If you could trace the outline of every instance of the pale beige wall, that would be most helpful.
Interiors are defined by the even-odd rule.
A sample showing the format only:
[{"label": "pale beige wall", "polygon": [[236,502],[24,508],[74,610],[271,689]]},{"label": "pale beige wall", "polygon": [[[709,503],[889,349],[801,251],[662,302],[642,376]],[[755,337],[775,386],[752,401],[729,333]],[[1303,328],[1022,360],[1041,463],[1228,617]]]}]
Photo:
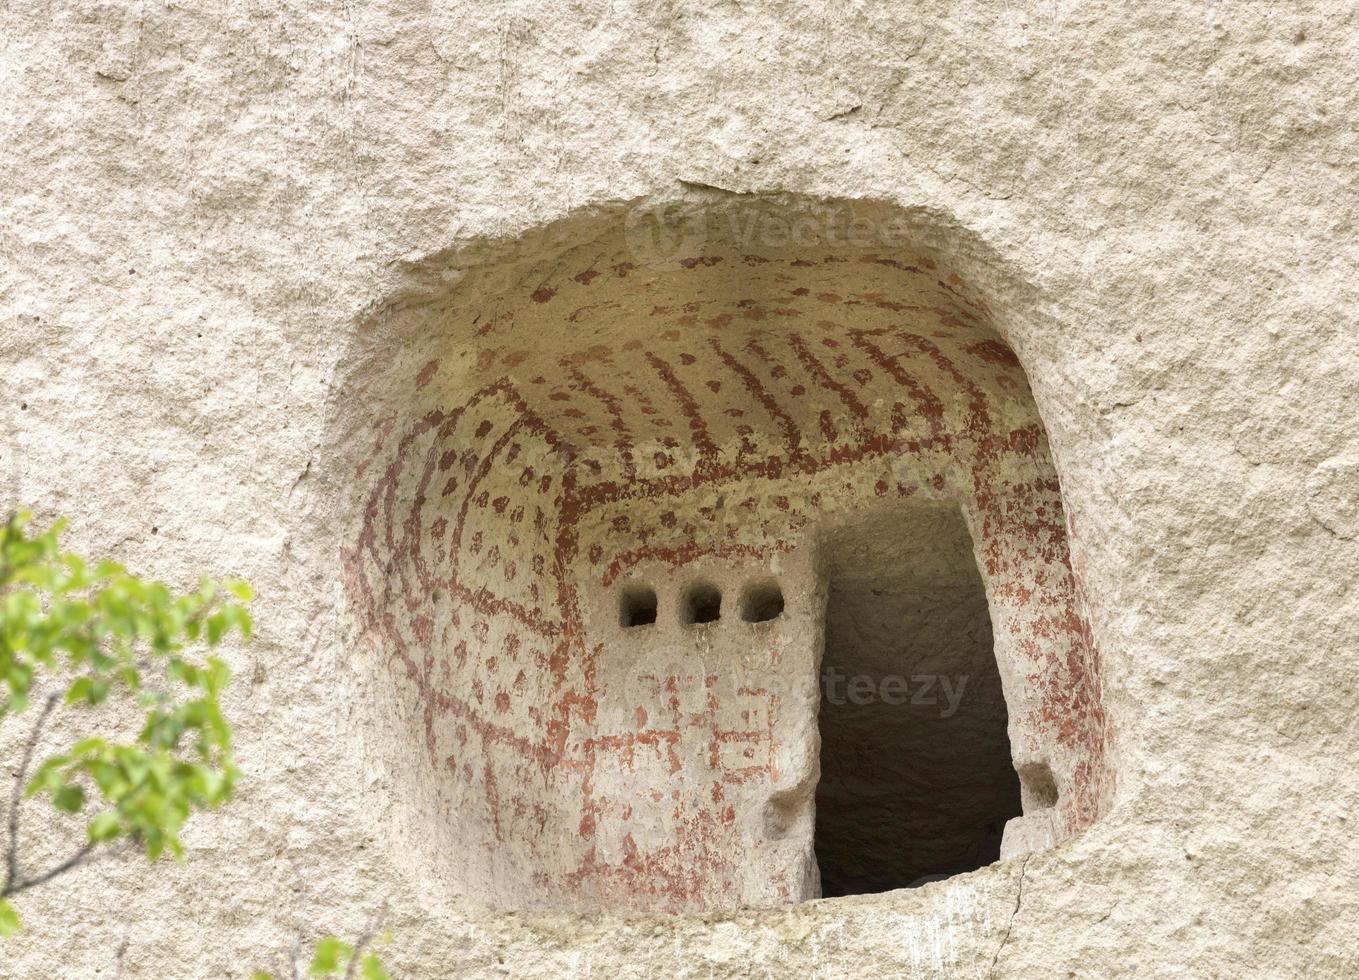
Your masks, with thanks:
[{"label": "pale beige wall", "polygon": [[[1355,667],[1359,471],[1353,161],[1355,18],[1346,5],[1104,4],[734,7],[383,4],[364,8],[304,1],[284,6],[17,4],[4,9],[0,371],[4,494],[73,518],[72,543],[187,585],[199,569],[247,575],[259,588],[257,644],[232,655],[241,680],[232,701],[247,779],[235,806],[195,824],[185,868],[109,865],[82,873],[80,900],[34,895],[26,937],[7,948],[0,972],[10,976],[113,975],[120,945],[126,976],[232,976],[292,943],[296,926],[356,934],[376,903],[392,901],[393,965],[405,976],[803,974],[1345,976],[1354,972]],[[439,912],[421,880],[392,867],[385,844],[400,815],[374,804],[394,777],[358,750],[358,734],[399,709],[355,668],[338,583],[352,469],[373,433],[327,429],[328,406],[356,396],[349,367],[396,294],[421,294],[449,265],[494,256],[506,238],[600,204],[704,189],[881,198],[909,209],[917,233],[986,296],[1025,366],[1050,439],[1117,731],[1118,792],[1109,817],[1065,847],[958,882],[901,895],[704,920],[491,916],[471,905]],[[531,288],[532,269],[519,264],[502,274]]]}]

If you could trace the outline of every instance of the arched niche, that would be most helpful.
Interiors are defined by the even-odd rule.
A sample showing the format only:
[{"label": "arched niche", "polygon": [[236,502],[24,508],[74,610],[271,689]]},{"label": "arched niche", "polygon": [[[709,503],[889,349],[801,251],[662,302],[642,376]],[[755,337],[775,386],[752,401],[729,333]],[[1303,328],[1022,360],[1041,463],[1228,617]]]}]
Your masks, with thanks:
[{"label": "arched niche", "polygon": [[[355,514],[343,553],[345,613],[357,665],[371,678],[363,725],[394,857],[411,875],[465,898],[498,906],[691,912],[802,901],[820,895],[815,843],[821,667],[840,531],[879,513],[951,512],[964,530],[984,600],[1022,813],[1005,825],[1002,857],[1057,843],[1094,822],[1109,797],[1098,664],[1071,571],[1060,487],[1024,369],[998,330],[992,303],[949,265],[938,227],[885,204],[726,197],[673,206],[598,209],[516,237],[431,258],[412,270],[411,286],[373,319],[337,411],[345,444],[357,446],[346,483]],[[740,600],[751,582],[774,583],[784,604],[776,617],[747,623]],[[721,594],[719,619],[686,622],[685,603],[699,581]],[[647,596],[646,623],[630,627],[625,593]],[[929,565],[926,553],[899,559]]]}]

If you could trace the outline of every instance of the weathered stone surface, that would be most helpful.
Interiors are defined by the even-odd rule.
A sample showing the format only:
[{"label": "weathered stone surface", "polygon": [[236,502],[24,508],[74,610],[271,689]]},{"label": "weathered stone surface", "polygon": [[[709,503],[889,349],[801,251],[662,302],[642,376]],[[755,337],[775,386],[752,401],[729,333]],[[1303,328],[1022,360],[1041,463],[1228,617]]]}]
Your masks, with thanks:
[{"label": "weathered stone surface", "polygon": [[[5,948],[4,976],[115,975],[160,977],[236,976],[291,945],[298,927],[355,934],[377,904],[391,902],[392,965],[409,976],[1081,975],[1348,976],[1356,971],[1355,700],[1359,679],[1353,476],[1359,347],[1355,329],[1354,12],[1338,5],[1048,3],[1030,9],[972,4],[715,8],[381,4],[363,9],[302,0],[280,6],[12,5],[3,11],[3,317],[0,340],[4,496],[73,517],[72,542],[186,585],[204,565],[256,582],[259,639],[234,653],[242,797],[189,832],[189,870],[115,863],[81,872],[79,894],[34,894],[25,937]],[[1091,799],[1093,822],[1055,847],[909,892],[697,915],[491,911],[530,892],[513,846],[500,856],[473,846],[491,819],[483,787],[421,766],[425,704],[402,694],[402,661],[365,624],[352,590],[356,535],[386,449],[445,394],[465,400],[494,378],[477,351],[555,359],[593,346],[563,332],[553,297],[532,298],[555,273],[585,273],[591,244],[604,234],[642,270],[707,253],[710,215],[749,205],[788,215],[824,198],[900,217],[907,242],[878,256],[927,255],[957,275],[1020,361],[1047,438],[1087,643],[1098,652],[1103,764],[1111,777]],[[596,723],[622,725],[642,691],[636,675],[597,697]],[[590,573],[589,543],[607,544],[622,510],[603,508],[583,534],[577,578]],[[521,309],[522,345],[456,333]],[[607,349],[654,333],[648,324],[603,316]],[[674,202],[680,231],[654,245],[646,214]],[[551,649],[523,695],[550,699]],[[565,827],[581,795],[542,793]],[[685,448],[696,428],[667,407]],[[562,847],[563,882],[579,855]]]},{"label": "weathered stone surface", "polygon": [[1342,539],[1352,539],[1359,535],[1359,459],[1330,459],[1318,466],[1309,477],[1307,483],[1309,508],[1314,518],[1323,526]]}]

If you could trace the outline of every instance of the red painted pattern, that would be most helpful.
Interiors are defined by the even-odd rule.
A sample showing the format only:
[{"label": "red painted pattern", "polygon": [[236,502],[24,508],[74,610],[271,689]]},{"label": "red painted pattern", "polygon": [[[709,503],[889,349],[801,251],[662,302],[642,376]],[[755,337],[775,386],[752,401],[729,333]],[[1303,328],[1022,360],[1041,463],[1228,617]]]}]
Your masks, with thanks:
[{"label": "red painted pattern", "polygon": [[[520,310],[500,313],[479,329],[481,375],[463,397],[441,382],[443,360],[430,360],[407,382],[426,407],[406,422],[383,419],[355,479],[367,482],[359,532],[344,554],[346,589],[361,631],[384,655],[403,698],[417,710],[423,747],[451,821],[467,821],[466,836],[492,856],[510,839],[542,900],[679,911],[733,904],[744,897],[737,813],[722,787],[771,784],[776,778],[778,697],[690,677],[637,678],[652,694],[621,713],[628,730],[601,727],[601,710],[616,679],[600,675],[605,649],[588,630],[581,590],[607,588],[642,562],[680,567],[706,559],[759,563],[788,548],[821,519],[888,495],[951,494],[976,515],[978,548],[998,622],[1022,657],[1033,708],[1018,723],[1034,750],[1050,744],[1067,762],[1061,815],[1072,831],[1095,820],[1106,791],[1099,665],[1079,584],[1071,571],[1061,497],[1036,412],[1013,392],[1028,390],[1018,361],[985,323],[986,305],[957,277],[942,277],[923,262],[862,257],[868,289],[823,283],[842,256],[700,261],[674,273],[690,299],[637,298],[640,320],[632,339],[571,350],[567,324],[608,297],[616,305],[632,265],[578,268],[537,285]],[[759,303],[703,283],[734,275],[758,284]],[[605,772],[638,777],[630,798],[601,790]],[[672,831],[658,839],[643,818],[648,807],[669,813]],[[767,887],[791,895],[786,869],[774,869]],[[706,766],[702,781],[680,777]]]}]

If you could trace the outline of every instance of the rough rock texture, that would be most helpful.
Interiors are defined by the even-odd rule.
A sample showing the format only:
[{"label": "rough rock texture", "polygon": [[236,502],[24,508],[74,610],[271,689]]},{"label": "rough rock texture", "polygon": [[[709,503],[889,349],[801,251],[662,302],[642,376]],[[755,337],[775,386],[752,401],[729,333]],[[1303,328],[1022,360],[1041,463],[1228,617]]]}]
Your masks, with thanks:
[{"label": "rough rock texture", "polygon": [[[257,643],[233,653],[243,790],[232,807],[193,824],[186,868],[112,864],[81,872],[79,892],[36,893],[22,908],[30,929],[0,960],[5,976],[114,976],[151,976],[237,976],[291,945],[298,928],[356,934],[375,906],[389,900],[393,967],[409,976],[1083,975],[1348,976],[1359,970],[1354,699],[1359,686],[1356,509],[1359,344],[1355,323],[1355,12],[1339,4],[981,4],[720,6],[378,4],[368,7],[302,2],[279,5],[15,4],[0,13],[3,316],[4,494],[74,518],[73,543],[186,585],[200,568],[248,576],[259,589]],[[1019,358],[1051,450],[1081,620],[1071,640],[1099,653],[1083,733],[1106,732],[1089,825],[1059,845],[910,892],[698,915],[492,911],[515,873],[468,847],[429,869],[428,851],[461,846],[481,817],[420,823],[458,784],[397,760],[425,721],[354,595],[356,545],[382,453],[447,392],[464,402],[493,380],[472,335],[420,385],[438,324],[467,326],[474,288],[489,326],[499,295],[528,310],[544,281],[612,227],[640,267],[702,253],[702,242],[638,236],[632,216],[675,202],[679,223],[750,204],[803,215],[817,202],[857,201],[902,223],[873,226],[856,254],[929,256],[989,309],[998,338]],[[615,500],[592,512],[569,571],[575,581],[609,574],[588,553],[626,539]],[[559,319],[538,321],[516,348],[551,361],[591,345],[563,337]],[[551,648],[527,685],[590,683],[579,660],[554,661]],[[491,464],[508,511],[531,506],[533,490]],[[629,322],[598,342],[611,349],[673,329]],[[531,538],[520,534],[517,584],[539,587]],[[501,391],[481,420],[509,426],[517,416]],[[687,453],[699,431],[681,411],[670,416]],[[449,879],[461,861],[484,894]],[[820,432],[820,412],[798,419],[798,431]],[[788,436],[774,417],[751,434]],[[740,447],[735,425],[712,445]],[[594,717],[619,725],[601,696]],[[588,623],[618,623],[614,605]]]}]

